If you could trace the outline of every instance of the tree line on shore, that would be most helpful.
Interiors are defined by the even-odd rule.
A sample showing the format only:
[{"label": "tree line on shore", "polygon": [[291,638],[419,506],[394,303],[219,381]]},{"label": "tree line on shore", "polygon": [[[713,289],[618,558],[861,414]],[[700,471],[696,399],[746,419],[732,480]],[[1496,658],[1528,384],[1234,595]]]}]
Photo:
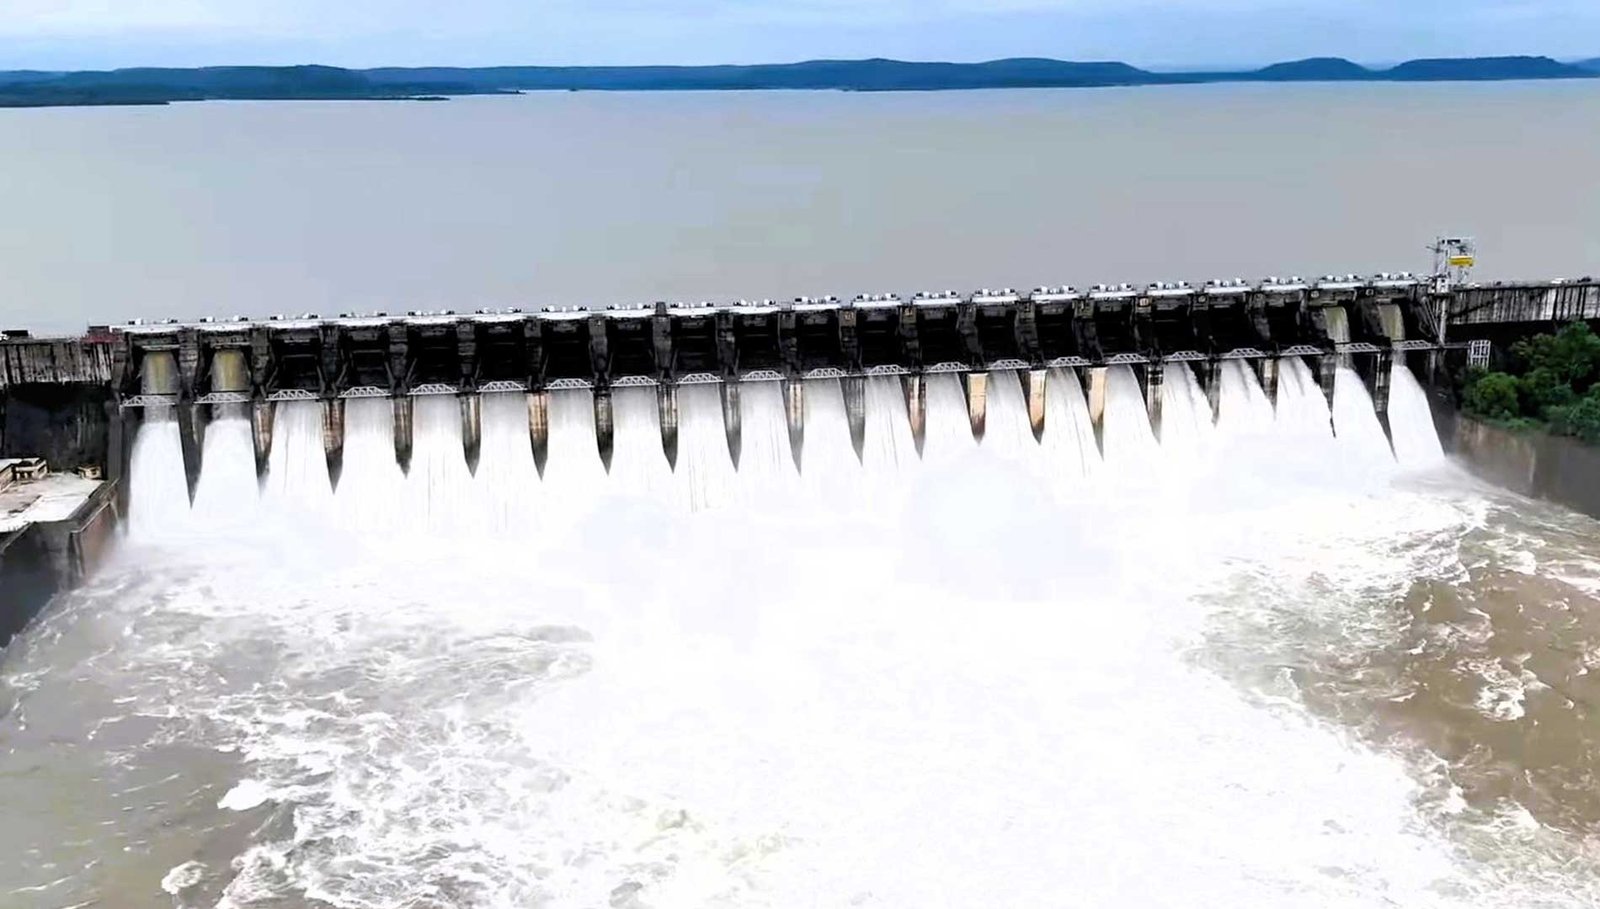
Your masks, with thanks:
[{"label": "tree line on shore", "polygon": [[1600,444],[1600,339],[1585,322],[1575,321],[1552,333],[1539,335],[1514,343],[1502,369],[1475,369],[1468,372],[1462,390],[1462,406],[1468,414],[1511,428],[1541,429]]}]

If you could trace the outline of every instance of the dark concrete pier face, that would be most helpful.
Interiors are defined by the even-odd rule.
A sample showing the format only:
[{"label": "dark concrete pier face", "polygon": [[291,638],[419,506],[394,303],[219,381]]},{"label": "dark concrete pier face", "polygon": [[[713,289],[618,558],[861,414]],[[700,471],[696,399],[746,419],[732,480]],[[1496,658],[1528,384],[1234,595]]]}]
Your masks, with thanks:
[{"label": "dark concrete pier face", "polygon": [[1162,422],[1162,389],[1165,375],[1163,362],[1152,362],[1145,365],[1142,372],[1142,383],[1149,422],[1155,438],[1160,439]]},{"label": "dark concrete pier face", "polygon": [[1045,428],[1047,381],[1048,371],[1041,369],[1031,369],[1021,376],[1030,426],[1036,441],[1042,441]]},{"label": "dark concrete pier face", "polygon": [[981,442],[986,432],[987,414],[987,399],[989,374],[984,372],[974,372],[963,375],[963,385],[967,406],[970,428],[974,438]]},{"label": "dark concrete pier face", "polygon": [[480,394],[466,393],[457,397],[461,416],[464,457],[470,473],[475,476],[480,462],[482,443],[482,400]]},{"label": "dark concrete pier face", "polygon": [[257,399],[251,402],[250,406],[252,437],[258,481],[264,483],[269,469],[276,409],[275,402]]},{"label": "dark concrete pier face", "polygon": [[342,476],[344,460],[345,425],[346,402],[338,397],[321,401],[322,433],[325,459],[331,486],[336,489]]},{"label": "dark concrete pier face", "polygon": [[615,420],[612,394],[609,386],[594,389],[593,404],[596,439],[600,459],[608,474],[612,464],[614,452]]},{"label": "dark concrete pier face", "polygon": [[678,395],[678,387],[670,385],[663,385],[657,387],[658,418],[660,435],[664,453],[669,466],[675,470],[678,456],[680,415]]},{"label": "dark concrete pier face", "polygon": [[721,402],[725,433],[731,462],[736,470],[739,466],[742,449],[742,416],[740,386],[735,380],[723,384],[721,388]]},{"label": "dark concrete pier face", "polygon": [[796,380],[785,380],[784,388],[785,413],[791,452],[797,470],[803,470],[803,457],[805,410],[805,391],[803,382]]},{"label": "dark concrete pier face", "polygon": [[865,426],[866,422],[865,391],[865,378],[858,376],[850,376],[840,380],[851,443],[859,461],[864,461]]},{"label": "dark concrete pier face", "polygon": [[1220,415],[1221,386],[1221,364],[1216,361],[1205,361],[1199,364],[1198,379],[1205,392],[1210,407],[1213,424],[1217,421]]},{"label": "dark concrete pier face", "polygon": [[525,398],[528,419],[530,443],[536,468],[540,476],[543,476],[548,456],[549,428],[549,393],[544,391],[526,393]]},{"label": "dark concrete pier face", "polygon": [[905,396],[910,427],[915,447],[920,458],[923,454],[926,437],[927,417],[927,401],[925,376],[917,375],[902,377],[902,385]]},{"label": "dark concrete pier face", "polygon": [[409,474],[413,457],[414,441],[414,400],[409,396],[402,396],[392,399],[393,441],[397,463],[404,474]]}]

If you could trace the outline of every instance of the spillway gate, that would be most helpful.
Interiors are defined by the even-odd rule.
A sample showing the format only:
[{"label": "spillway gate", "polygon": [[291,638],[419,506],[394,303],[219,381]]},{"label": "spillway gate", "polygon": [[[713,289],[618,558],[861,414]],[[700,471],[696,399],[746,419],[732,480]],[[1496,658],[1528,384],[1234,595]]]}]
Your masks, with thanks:
[{"label": "spillway gate", "polygon": [[829,297],[773,302],[451,314],[382,315],[131,326],[117,335],[109,372],[121,419],[113,434],[128,440],[147,409],[170,408],[179,423],[191,489],[198,478],[205,422],[230,411],[248,415],[254,432],[258,472],[266,471],[277,403],[300,400],[321,402],[325,456],[336,483],[343,463],[345,401],[378,396],[392,402],[395,457],[404,470],[411,464],[414,400],[421,395],[453,395],[460,403],[464,459],[475,470],[481,445],[481,395],[518,393],[526,398],[529,444],[542,472],[549,443],[549,393],[564,389],[592,390],[599,455],[609,467],[614,435],[611,390],[634,385],[656,388],[663,448],[669,463],[677,460],[679,386],[704,383],[720,385],[728,449],[736,465],[742,444],[738,393],[743,382],[781,382],[791,448],[798,465],[803,447],[806,379],[840,379],[853,443],[860,457],[865,427],[864,383],[868,376],[900,377],[914,439],[921,450],[926,424],[926,376],[947,372],[961,377],[973,435],[985,433],[988,384],[995,381],[1020,381],[1035,435],[1043,433],[1046,370],[1078,371],[1099,432],[1108,367],[1128,366],[1142,383],[1153,427],[1159,434],[1161,387],[1166,363],[1190,363],[1216,407],[1220,364],[1233,358],[1250,364],[1270,397],[1275,394],[1278,358],[1305,357],[1330,399],[1337,365],[1352,364],[1367,383],[1381,416],[1393,357],[1421,357],[1429,367],[1442,347],[1442,302],[1424,281],[1405,279],[1271,284],[1160,285],[1095,289],[1041,288],[1025,295],[1006,290],[972,294],[864,295],[848,302]]}]

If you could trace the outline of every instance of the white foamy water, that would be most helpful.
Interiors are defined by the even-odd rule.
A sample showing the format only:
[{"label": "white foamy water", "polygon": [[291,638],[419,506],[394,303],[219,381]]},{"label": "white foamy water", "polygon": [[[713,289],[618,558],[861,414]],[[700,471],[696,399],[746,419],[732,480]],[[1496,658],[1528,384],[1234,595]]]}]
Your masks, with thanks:
[{"label": "white foamy water", "polygon": [[1082,384],[1075,370],[1052,369],[1047,376],[1045,431],[1041,442],[1048,471],[1058,476],[1064,485],[1075,485],[1093,475],[1101,465],[1101,453],[1095,437]]},{"label": "white foamy water", "polygon": [[960,379],[952,374],[935,374],[926,377],[927,421],[923,461],[930,464],[946,464],[958,461],[974,452],[978,446],[971,431],[965,396]]},{"label": "white foamy water", "polygon": [[[610,486],[621,493],[648,496],[662,495],[673,486],[673,469],[666,457],[660,426],[658,390],[646,387],[625,387],[613,390],[613,405],[616,424]],[[677,458],[680,470],[685,463],[683,431],[680,427]],[[529,448],[525,432],[521,447]],[[517,419],[513,416],[507,421],[515,425]]]},{"label": "white foamy water", "polygon": [[159,532],[176,524],[187,522],[189,516],[187,482],[183,466],[179,425],[168,408],[149,408],[133,444],[130,467],[128,524],[133,531]]},{"label": "white foamy water", "polygon": [[1230,445],[1249,444],[1251,439],[1264,439],[1272,435],[1275,419],[1274,404],[1267,396],[1253,367],[1243,360],[1227,360],[1219,365],[1222,390],[1216,425],[1219,433],[1227,439]]},{"label": "white foamy water", "polygon": [[[680,390],[679,470],[666,472],[653,391],[618,389],[614,469],[601,468],[588,392],[552,394],[549,466],[537,479],[519,396],[484,401],[483,456],[476,478],[465,471],[455,399],[418,400],[412,475],[398,476],[386,402],[352,401],[336,508],[268,511],[252,526],[153,520],[133,528],[145,566],[101,591],[97,607],[122,625],[123,708],[167,716],[165,737],[238,760],[206,823],[239,827],[241,844],[220,860],[170,865],[169,892],[215,887],[222,905],[441,905],[471,907],[1112,906],[1437,907],[1586,904],[1596,894],[1578,880],[1517,877],[1514,843],[1503,866],[1467,858],[1443,832],[1431,790],[1396,757],[1354,742],[1290,701],[1263,704],[1191,658],[1220,608],[1209,593],[1261,572],[1336,579],[1340,589],[1400,585],[1419,568],[1393,541],[1459,531],[1478,516],[1404,486],[1348,486],[1320,390],[1303,363],[1284,362],[1275,410],[1248,367],[1228,363],[1219,427],[1194,376],[1172,367],[1163,388],[1164,439],[1153,438],[1135,375],[1119,368],[1108,378],[1105,466],[1128,478],[1141,463],[1157,477],[1146,495],[1091,477],[1102,463],[1075,376],[1051,375],[1043,445],[1033,439],[1016,376],[995,375],[985,441],[974,443],[958,381],[930,377],[927,459],[916,458],[898,380],[868,382],[866,453],[856,460],[837,382],[808,382],[804,476],[795,478],[777,383],[744,386],[741,469],[732,471],[715,386]],[[280,413],[267,501],[319,503],[326,492],[319,423],[287,406]],[[184,490],[170,425],[152,422],[137,442],[133,493],[152,513]],[[202,490],[245,507],[256,491],[238,480],[251,452],[232,427],[209,441]],[[1335,403],[1339,425],[1361,433],[1359,381]]]},{"label": "white foamy water", "polygon": [[262,496],[271,507],[283,513],[309,516],[326,512],[333,497],[323,441],[322,404],[310,401],[292,401],[277,403],[273,431],[273,443],[268,462],[268,470]]},{"label": "white foamy water", "polygon": [[1405,467],[1427,467],[1443,461],[1444,455],[1438,434],[1434,426],[1427,394],[1411,371],[1397,359],[1392,369],[1390,396],[1387,411],[1393,439],[1393,449],[1398,462]]},{"label": "white foamy water", "polygon": [[[336,498],[346,526],[359,533],[389,533],[408,531],[417,525],[411,516],[426,503],[414,501],[408,493],[406,478],[396,460],[393,426],[393,408],[389,399],[357,398],[346,401],[344,463]],[[483,460],[493,471],[494,451],[486,440]]]},{"label": "white foamy water", "polygon": [[734,489],[735,471],[728,446],[722,413],[720,385],[690,385],[680,388],[680,420],[679,461],[677,471],[681,492],[690,510],[697,511],[730,504]]},{"label": "white foamy water", "polygon": [[[202,459],[203,469],[196,489],[193,507],[194,517],[203,522],[249,521],[255,515],[258,484],[255,468],[252,432],[249,419],[238,414],[211,421],[205,431]],[[151,460],[146,456],[141,461]]]},{"label": "white foamy water", "polygon": [[1335,431],[1343,457],[1351,464],[1374,468],[1385,468],[1394,464],[1393,450],[1373,409],[1372,399],[1364,383],[1354,369],[1341,365],[1336,373],[1332,415]]},{"label": "white foamy water", "polygon": [[1181,467],[1191,469],[1197,467],[1211,455],[1214,444],[1214,421],[1208,398],[1187,363],[1177,362],[1165,365],[1162,389],[1162,425],[1160,442],[1172,462]]},{"label": "white foamy water", "polygon": [[1142,386],[1129,366],[1116,366],[1106,370],[1105,408],[1101,438],[1105,464],[1108,468],[1124,475],[1132,475],[1150,470],[1156,464],[1158,448],[1150,423]]},{"label": "white foamy water", "polygon": [[[1333,435],[1332,415],[1329,403],[1318,378],[1300,357],[1282,359],[1279,366],[1278,397],[1276,408],[1276,418],[1281,434],[1287,436],[1297,444],[1308,445],[1319,454],[1326,454]],[[1427,431],[1432,432],[1431,421]]]},{"label": "white foamy water", "polygon": [[799,481],[790,446],[781,383],[768,381],[745,383],[741,388],[741,452],[737,479],[746,507],[759,508],[763,503],[787,495]]}]

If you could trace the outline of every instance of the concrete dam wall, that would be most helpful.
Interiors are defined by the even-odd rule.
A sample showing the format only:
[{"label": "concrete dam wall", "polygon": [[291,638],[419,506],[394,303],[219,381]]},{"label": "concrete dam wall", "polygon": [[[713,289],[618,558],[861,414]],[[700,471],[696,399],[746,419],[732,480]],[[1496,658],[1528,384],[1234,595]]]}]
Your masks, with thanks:
[{"label": "concrete dam wall", "polygon": [[[208,427],[219,420],[245,429],[259,478],[269,471],[286,406],[297,433],[312,413],[331,485],[343,475],[351,402],[359,402],[363,427],[383,407],[385,443],[403,472],[413,466],[422,401],[431,427],[448,400],[459,457],[475,473],[483,456],[487,410],[502,433],[512,415],[541,476],[560,426],[579,427],[607,471],[615,456],[619,423],[645,409],[668,469],[677,466],[682,446],[703,444],[710,418],[735,470],[744,456],[751,397],[776,406],[794,470],[803,470],[807,445],[846,443],[864,463],[870,423],[885,405],[902,413],[918,456],[925,446],[932,398],[956,390],[967,433],[979,441],[990,431],[991,402],[1015,403],[1033,440],[1045,440],[1052,420],[1075,419],[1078,399],[1096,457],[1109,456],[1107,417],[1111,400],[1142,402],[1144,432],[1159,441],[1174,401],[1189,419],[1191,389],[1214,423],[1225,388],[1257,387],[1267,409],[1310,392],[1332,434],[1373,419],[1392,454],[1437,443],[1414,438],[1427,417],[1422,385],[1433,387],[1435,417],[1449,419],[1443,379],[1465,362],[1465,341],[1501,332],[1541,330],[1555,320],[1600,314],[1600,293],[1588,282],[1452,289],[1435,281],[1387,275],[1374,278],[1168,284],[917,294],[709,304],[454,313],[312,315],[256,321],[138,324],[64,340],[0,336],[0,458],[42,457],[59,475],[83,482],[69,510],[28,511],[48,499],[38,486],[11,490],[12,514],[0,566],[11,600],[0,612],[26,617],[43,597],[86,574],[111,537],[107,528],[129,513],[129,473],[135,439],[144,423],[170,424],[191,501],[202,472]],[[808,440],[808,415],[836,396],[848,432],[838,440]],[[1509,454],[1508,477],[1543,476]],[[1391,381],[1410,383],[1399,409],[1391,405]],[[1486,438],[1463,442],[1463,451],[1498,447]],[[586,417],[572,417],[573,395],[580,392]],[[1343,429],[1337,411],[1354,406]]]}]

